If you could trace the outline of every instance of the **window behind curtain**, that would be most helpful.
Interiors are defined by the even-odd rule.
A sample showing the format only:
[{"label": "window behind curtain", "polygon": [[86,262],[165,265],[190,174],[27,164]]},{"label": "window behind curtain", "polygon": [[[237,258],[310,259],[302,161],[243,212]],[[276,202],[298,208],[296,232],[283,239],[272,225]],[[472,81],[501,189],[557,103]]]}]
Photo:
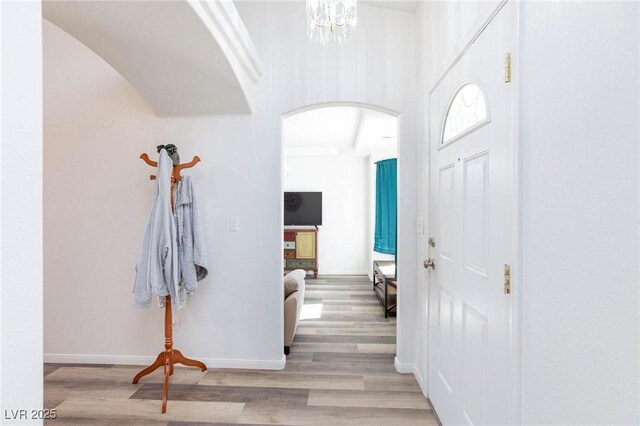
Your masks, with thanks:
[{"label": "window behind curtain", "polygon": [[396,250],[396,241],[397,193],[397,158],[380,161],[376,163],[376,199],[374,251],[387,254],[395,254]]}]

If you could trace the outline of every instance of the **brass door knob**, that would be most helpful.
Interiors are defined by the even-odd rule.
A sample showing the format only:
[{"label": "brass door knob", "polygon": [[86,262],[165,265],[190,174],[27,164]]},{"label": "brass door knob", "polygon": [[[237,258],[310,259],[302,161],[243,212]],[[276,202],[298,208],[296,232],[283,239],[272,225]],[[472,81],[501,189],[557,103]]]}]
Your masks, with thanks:
[{"label": "brass door knob", "polygon": [[435,269],[435,263],[433,258],[429,258],[425,260],[424,259],[423,264],[424,268],[427,269],[432,268],[430,269]]}]

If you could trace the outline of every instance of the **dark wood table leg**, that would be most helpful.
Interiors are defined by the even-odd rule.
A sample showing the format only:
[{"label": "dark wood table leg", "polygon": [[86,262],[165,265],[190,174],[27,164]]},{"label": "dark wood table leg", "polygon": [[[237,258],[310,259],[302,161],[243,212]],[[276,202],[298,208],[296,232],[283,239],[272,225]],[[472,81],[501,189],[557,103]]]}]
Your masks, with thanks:
[{"label": "dark wood table leg", "polygon": [[388,318],[388,289],[386,275],[383,279],[384,291],[384,305],[385,315],[385,319]]}]

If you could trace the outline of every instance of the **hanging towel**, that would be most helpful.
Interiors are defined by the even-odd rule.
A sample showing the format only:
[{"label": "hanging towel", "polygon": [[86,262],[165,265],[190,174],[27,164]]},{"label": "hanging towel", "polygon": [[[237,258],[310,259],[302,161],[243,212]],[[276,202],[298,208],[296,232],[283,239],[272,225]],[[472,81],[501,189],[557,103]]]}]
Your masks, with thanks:
[{"label": "hanging towel", "polygon": [[162,149],[159,157],[156,178],[156,183],[151,210],[146,224],[139,258],[136,268],[136,274],[134,288],[134,306],[140,308],[149,308],[152,295],[163,296],[171,295],[173,303],[178,304],[179,273],[178,264],[177,233],[176,224],[171,208],[170,196],[171,192],[171,179],[173,164],[166,151]]},{"label": "hanging towel", "polygon": [[178,236],[178,254],[181,284],[189,295],[197,291],[197,282],[205,278],[208,274],[207,259],[201,222],[199,214],[198,203],[190,176],[184,176],[180,182],[175,192],[175,210],[177,218]]}]

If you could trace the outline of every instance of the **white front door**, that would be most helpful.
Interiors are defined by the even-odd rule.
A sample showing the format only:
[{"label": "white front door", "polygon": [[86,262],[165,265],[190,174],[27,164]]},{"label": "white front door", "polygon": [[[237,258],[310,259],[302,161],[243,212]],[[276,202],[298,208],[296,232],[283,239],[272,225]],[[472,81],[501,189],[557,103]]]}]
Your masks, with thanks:
[{"label": "white front door", "polygon": [[512,296],[505,294],[505,265],[513,264],[515,235],[514,160],[515,133],[514,124],[514,88],[512,83],[505,83],[505,53],[515,51],[515,6],[508,2],[431,94],[430,105],[430,183],[431,204],[430,229],[436,245],[429,250],[436,267],[429,272],[430,294],[429,396],[444,425],[464,424],[483,425],[512,424],[514,400],[513,387],[514,375],[511,314]]}]

